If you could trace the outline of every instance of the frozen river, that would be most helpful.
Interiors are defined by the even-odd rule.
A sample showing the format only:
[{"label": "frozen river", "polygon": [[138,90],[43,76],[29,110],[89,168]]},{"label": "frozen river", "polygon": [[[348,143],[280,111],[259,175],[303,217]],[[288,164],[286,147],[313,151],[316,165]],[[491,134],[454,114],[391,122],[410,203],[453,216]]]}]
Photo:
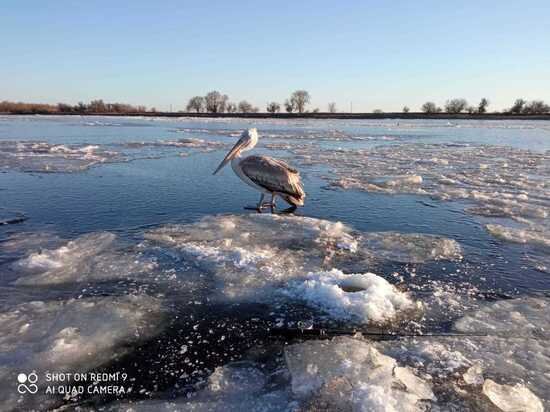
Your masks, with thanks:
[{"label": "frozen river", "polygon": [[[438,406],[443,410],[505,410],[505,404],[532,411],[550,407],[550,125],[545,121],[341,120],[174,119],[111,117],[0,116],[0,224],[0,280],[0,410],[46,409],[59,407],[113,410],[338,410],[424,410]],[[305,206],[292,215],[259,214],[243,209],[257,202],[258,195],[227,168],[214,177],[212,171],[245,128],[256,127],[261,138],[254,152],[284,159],[300,170],[307,195]],[[272,334],[271,329],[291,331],[298,327],[336,329],[350,333],[333,339],[307,340]],[[97,382],[95,392],[73,377],[63,382],[51,382],[50,373],[111,373],[110,382]],[[18,392],[18,373],[38,375],[36,394]],[[434,336],[400,336],[392,340],[369,339],[368,332]],[[355,328],[365,335],[350,334]]]}]

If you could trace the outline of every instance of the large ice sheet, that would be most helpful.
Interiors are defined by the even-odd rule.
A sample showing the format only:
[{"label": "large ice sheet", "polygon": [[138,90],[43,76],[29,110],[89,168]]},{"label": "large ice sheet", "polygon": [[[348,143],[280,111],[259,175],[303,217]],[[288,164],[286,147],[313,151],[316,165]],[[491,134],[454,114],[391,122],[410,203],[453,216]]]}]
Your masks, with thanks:
[{"label": "large ice sheet", "polygon": [[[393,232],[361,233],[341,223],[305,217],[269,215],[226,215],[207,217],[195,224],[163,226],[149,231],[145,234],[147,242],[168,247],[181,254],[186,263],[199,272],[208,274],[214,288],[214,296],[220,299],[264,301],[291,297],[305,301],[339,318],[357,317],[361,320],[387,321],[399,313],[417,308],[410,296],[394,288],[382,276],[367,272],[370,265],[375,261],[422,262],[441,259],[456,260],[461,258],[461,248],[455,241],[437,236],[420,234],[401,234]],[[345,274],[356,267],[365,270],[363,274]]]}]

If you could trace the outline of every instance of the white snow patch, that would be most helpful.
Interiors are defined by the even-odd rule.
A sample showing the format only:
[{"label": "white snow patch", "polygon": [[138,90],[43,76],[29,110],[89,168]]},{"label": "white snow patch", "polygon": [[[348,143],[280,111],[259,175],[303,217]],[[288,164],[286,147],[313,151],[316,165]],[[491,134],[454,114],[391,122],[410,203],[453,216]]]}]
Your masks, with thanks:
[{"label": "white snow patch", "polygon": [[383,278],[372,273],[356,274],[345,274],[336,269],[326,272],[310,273],[303,282],[295,282],[288,288],[288,293],[324,310],[334,317],[342,319],[356,318],[364,322],[368,321],[381,323],[393,319],[400,313],[412,311],[420,307],[412,301],[407,293],[401,292]]}]

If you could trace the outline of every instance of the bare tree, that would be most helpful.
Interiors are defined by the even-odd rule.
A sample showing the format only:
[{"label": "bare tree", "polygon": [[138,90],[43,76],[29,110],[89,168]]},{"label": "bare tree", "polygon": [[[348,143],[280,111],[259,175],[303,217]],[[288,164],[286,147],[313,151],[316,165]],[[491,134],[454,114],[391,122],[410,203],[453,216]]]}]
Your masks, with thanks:
[{"label": "bare tree", "polygon": [[284,104],[286,112],[291,113],[293,112],[295,108],[292,102],[287,99]]},{"label": "bare tree", "polygon": [[305,107],[310,101],[310,94],[305,90],[296,90],[291,96],[290,101],[295,109],[300,113],[302,113],[305,111]]},{"label": "bare tree", "polygon": [[441,112],[441,108],[437,107],[437,105],[433,102],[427,102],[422,105],[421,109],[424,113],[431,114]]},{"label": "bare tree", "polygon": [[319,113],[320,111],[320,109],[318,108],[316,108],[312,110],[312,113]]},{"label": "bare tree", "polygon": [[220,113],[225,112],[228,100],[228,95],[223,95],[217,91],[210,91],[205,97],[205,103],[207,111],[213,113]]},{"label": "bare tree", "polygon": [[250,103],[245,100],[242,100],[238,105],[238,111],[242,113],[250,113],[254,111],[254,107]]},{"label": "bare tree", "polygon": [[270,113],[276,113],[280,112],[280,104],[276,102],[270,102],[272,103],[268,103],[266,110]]},{"label": "bare tree", "polygon": [[535,100],[525,104],[523,108],[522,113],[527,114],[542,114],[549,113],[550,111],[550,106],[545,103],[544,101],[540,100]]},{"label": "bare tree", "polygon": [[478,106],[477,112],[481,114],[485,114],[490,103],[488,99],[486,98],[482,98]]},{"label": "bare tree", "polygon": [[206,102],[205,103],[205,98],[201,96],[193,96],[189,101],[185,109],[189,112],[194,111],[197,113],[202,112],[204,111]]},{"label": "bare tree", "polygon": [[100,113],[105,112],[107,111],[106,106],[102,99],[98,99],[100,100],[93,100],[89,103],[88,108],[89,111],[93,113]]},{"label": "bare tree", "polygon": [[468,104],[466,100],[462,98],[454,98],[456,99],[447,100],[445,104],[445,111],[450,114],[456,114],[460,113],[465,110],[468,106]]},{"label": "bare tree", "polygon": [[513,105],[509,110],[509,112],[514,114],[518,114],[522,113],[524,107],[527,102],[523,99],[521,98],[517,98],[519,99],[516,99]]},{"label": "bare tree", "polygon": [[402,110],[403,113],[409,113],[410,110],[408,106],[404,106]]},{"label": "bare tree", "polygon": [[473,106],[469,106],[465,109],[468,114],[473,114],[477,112],[477,109]]},{"label": "bare tree", "polygon": [[328,105],[328,109],[329,113],[336,113],[337,111],[336,103],[334,102],[330,102]]},{"label": "bare tree", "polygon": [[233,113],[237,112],[238,109],[236,104],[232,102],[228,102],[230,103],[227,103],[226,110],[229,113]]},{"label": "bare tree", "polygon": [[381,114],[384,113],[383,110],[379,109],[375,109],[374,108],[373,113],[377,114]]}]

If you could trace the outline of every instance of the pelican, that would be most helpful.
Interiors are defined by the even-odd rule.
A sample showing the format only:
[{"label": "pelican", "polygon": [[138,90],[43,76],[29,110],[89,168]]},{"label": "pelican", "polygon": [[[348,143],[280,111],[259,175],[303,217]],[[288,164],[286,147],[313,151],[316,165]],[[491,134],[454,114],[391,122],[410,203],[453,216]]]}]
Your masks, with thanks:
[{"label": "pelican", "polygon": [[[233,170],[240,179],[253,188],[261,192],[261,196],[256,209],[260,211],[266,206],[274,208],[276,195],[280,197],[293,206],[292,209],[304,205],[305,194],[300,177],[299,172],[284,162],[270,157],[253,155],[241,159],[241,154],[246,151],[253,149],[256,145],[258,141],[258,134],[256,128],[251,128],[243,132],[235,145],[228,153],[216,169],[213,174],[217,173],[230,161]],[[264,205],[264,199],[266,194],[271,196],[271,202]]]}]

